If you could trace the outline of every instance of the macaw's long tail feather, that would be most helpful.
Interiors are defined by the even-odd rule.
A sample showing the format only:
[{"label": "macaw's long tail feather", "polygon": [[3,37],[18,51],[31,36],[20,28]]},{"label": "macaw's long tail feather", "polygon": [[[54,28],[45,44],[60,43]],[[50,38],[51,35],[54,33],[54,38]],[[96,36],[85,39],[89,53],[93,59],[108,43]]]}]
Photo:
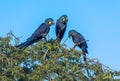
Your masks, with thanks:
[{"label": "macaw's long tail feather", "polygon": [[87,63],[86,53],[88,53],[87,49],[84,45],[82,48],[82,50],[83,58],[86,65]]},{"label": "macaw's long tail feather", "polygon": [[28,40],[21,44],[16,46],[16,47],[20,49],[24,49],[35,42],[33,38],[31,36]]},{"label": "macaw's long tail feather", "polygon": [[85,54],[83,54],[83,58],[86,65],[87,63],[87,59]]},{"label": "macaw's long tail feather", "polygon": [[17,46],[16,47],[20,49],[24,48],[22,49],[24,49],[29,46],[28,42],[27,41]]}]

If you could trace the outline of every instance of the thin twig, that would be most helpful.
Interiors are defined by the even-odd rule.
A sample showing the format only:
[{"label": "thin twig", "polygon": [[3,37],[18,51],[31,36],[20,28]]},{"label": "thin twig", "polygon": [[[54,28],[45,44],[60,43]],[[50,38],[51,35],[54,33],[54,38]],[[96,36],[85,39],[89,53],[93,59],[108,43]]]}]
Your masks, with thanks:
[{"label": "thin twig", "polygon": [[87,60],[92,63],[98,64],[98,63],[103,66],[107,68],[112,71],[117,71],[115,70],[114,70],[104,64],[103,64],[99,62],[94,61],[94,60],[87,57],[88,56],[82,55],[85,57],[86,57]]},{"label": "thin twig", "polygon": [[66,41],[67,41],[69,37],[67,37],[65,41],[63,42],[63,46],[64,45]]},{"label": "thin twig", "polygon": [[45,53],[43,57],[43,59],[45,59],[47,54],[48,54],[49,48]]},{"label": "thin twig", "polygon": [[10,34],[17,40],[18,40],[18,42],[20,37],[17,37],[11,32]]},{"label": "thin twig", "polygon": [[[89,58],[82,54],[85,58],[86,57],[86,59],[90,62],[94,62],[92,63],[98,64],[98,62],[94,61],[95,60],[89,59]],[[100,64],[105,67],[112,71],[117,71],[115,70],[114,70],[107,66],[99,62],[99,65]],[[85,41],[80,42],[74,45],[75,46],[71,49],[73,49],[77,46],[86,41],[90,41],[89,40],[85,40]],[[70,51],[69,50],[69,52],[70,52]]]}]

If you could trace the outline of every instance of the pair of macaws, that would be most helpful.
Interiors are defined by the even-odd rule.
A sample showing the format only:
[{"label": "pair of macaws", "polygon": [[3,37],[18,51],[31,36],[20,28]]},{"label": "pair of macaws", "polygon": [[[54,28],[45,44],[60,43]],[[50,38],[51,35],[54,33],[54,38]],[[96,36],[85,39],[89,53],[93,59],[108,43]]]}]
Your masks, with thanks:
[{"label": "pair of macaws", "polygon": [[[21,44],[16,46],[16,47],[20,49],[24,48],[24,49],[30,45],[38,41],[43,38],[47,39],[46,38],[47,33],[48,34],[50,30],[50,26],[54,25],[54,20],[52,18],[48,18],[44,21],[45,22],[41,24],[35,31],[25,42]],[[75,46],[77,46],[82,49],[83,57],[84,57],[84,61],[86,61],[86,53],[88,53],[87,49],[88,47],[85,39],[81,34],[74,30],[70,30],[68,34],[69,37],[72,37],[73,41],[75,44]],[[67,15],[63,15],[57,20],[56,25],[56,41],[60,42],[62,39],[66,30],[68,19]]]}]

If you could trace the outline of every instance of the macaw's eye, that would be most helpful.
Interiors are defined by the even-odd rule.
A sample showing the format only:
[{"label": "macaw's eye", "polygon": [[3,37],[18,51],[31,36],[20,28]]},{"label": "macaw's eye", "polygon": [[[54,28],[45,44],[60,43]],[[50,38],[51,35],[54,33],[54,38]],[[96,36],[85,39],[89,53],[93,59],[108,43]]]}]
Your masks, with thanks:
[{"label": "macaw's eye", "polygon": [[62,19],[62,21],[65,21],[66,20],[63,16]]},{"label": "macaw's eye", "polygon": [[54,21],[48,21],[49,26],[50,25],[54,25]]},{"label": "macaw's eye", "polygon": [[48,24],[51,25],[52,23],[52,21],[49,21]]}]

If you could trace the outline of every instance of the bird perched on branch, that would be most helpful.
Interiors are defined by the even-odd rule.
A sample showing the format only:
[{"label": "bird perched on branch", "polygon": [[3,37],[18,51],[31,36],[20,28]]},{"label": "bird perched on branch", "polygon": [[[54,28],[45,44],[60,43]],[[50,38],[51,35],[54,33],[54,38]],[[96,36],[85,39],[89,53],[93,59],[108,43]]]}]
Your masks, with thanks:
[{"label": "bird perched on branch", "polygon": [[79,33],[75,30],[70,30],[68,34],[68,37],[72,37],[73,42],[75,43],[74,48],[77,46],[80,48],[81,48],[84,60],[85,64],[86,62],[87,64],[86,53],[88,53],[87,48],[88,48],[85,38]]},{"label": "bird perched on branch", "polygon": [[57,20],[56,25],[56,38],[57,36],[56,41],[59,42],[62,40],[62,39],[66,30],[68,19],[67,15],[63,15]]},{"label": "bird perched on branch", "polygon": [[16,47],[20,49],[24,48],[24,49],[30,45],[34,43],[39,41],[40,39],[45,38],[46,41],[46,36],[50,30],[50,26],[54,25],[54,20],[51,18],[47,18],[44,23],[41,24],[35,31],[25,42],[21,44],[16,46]]}]

